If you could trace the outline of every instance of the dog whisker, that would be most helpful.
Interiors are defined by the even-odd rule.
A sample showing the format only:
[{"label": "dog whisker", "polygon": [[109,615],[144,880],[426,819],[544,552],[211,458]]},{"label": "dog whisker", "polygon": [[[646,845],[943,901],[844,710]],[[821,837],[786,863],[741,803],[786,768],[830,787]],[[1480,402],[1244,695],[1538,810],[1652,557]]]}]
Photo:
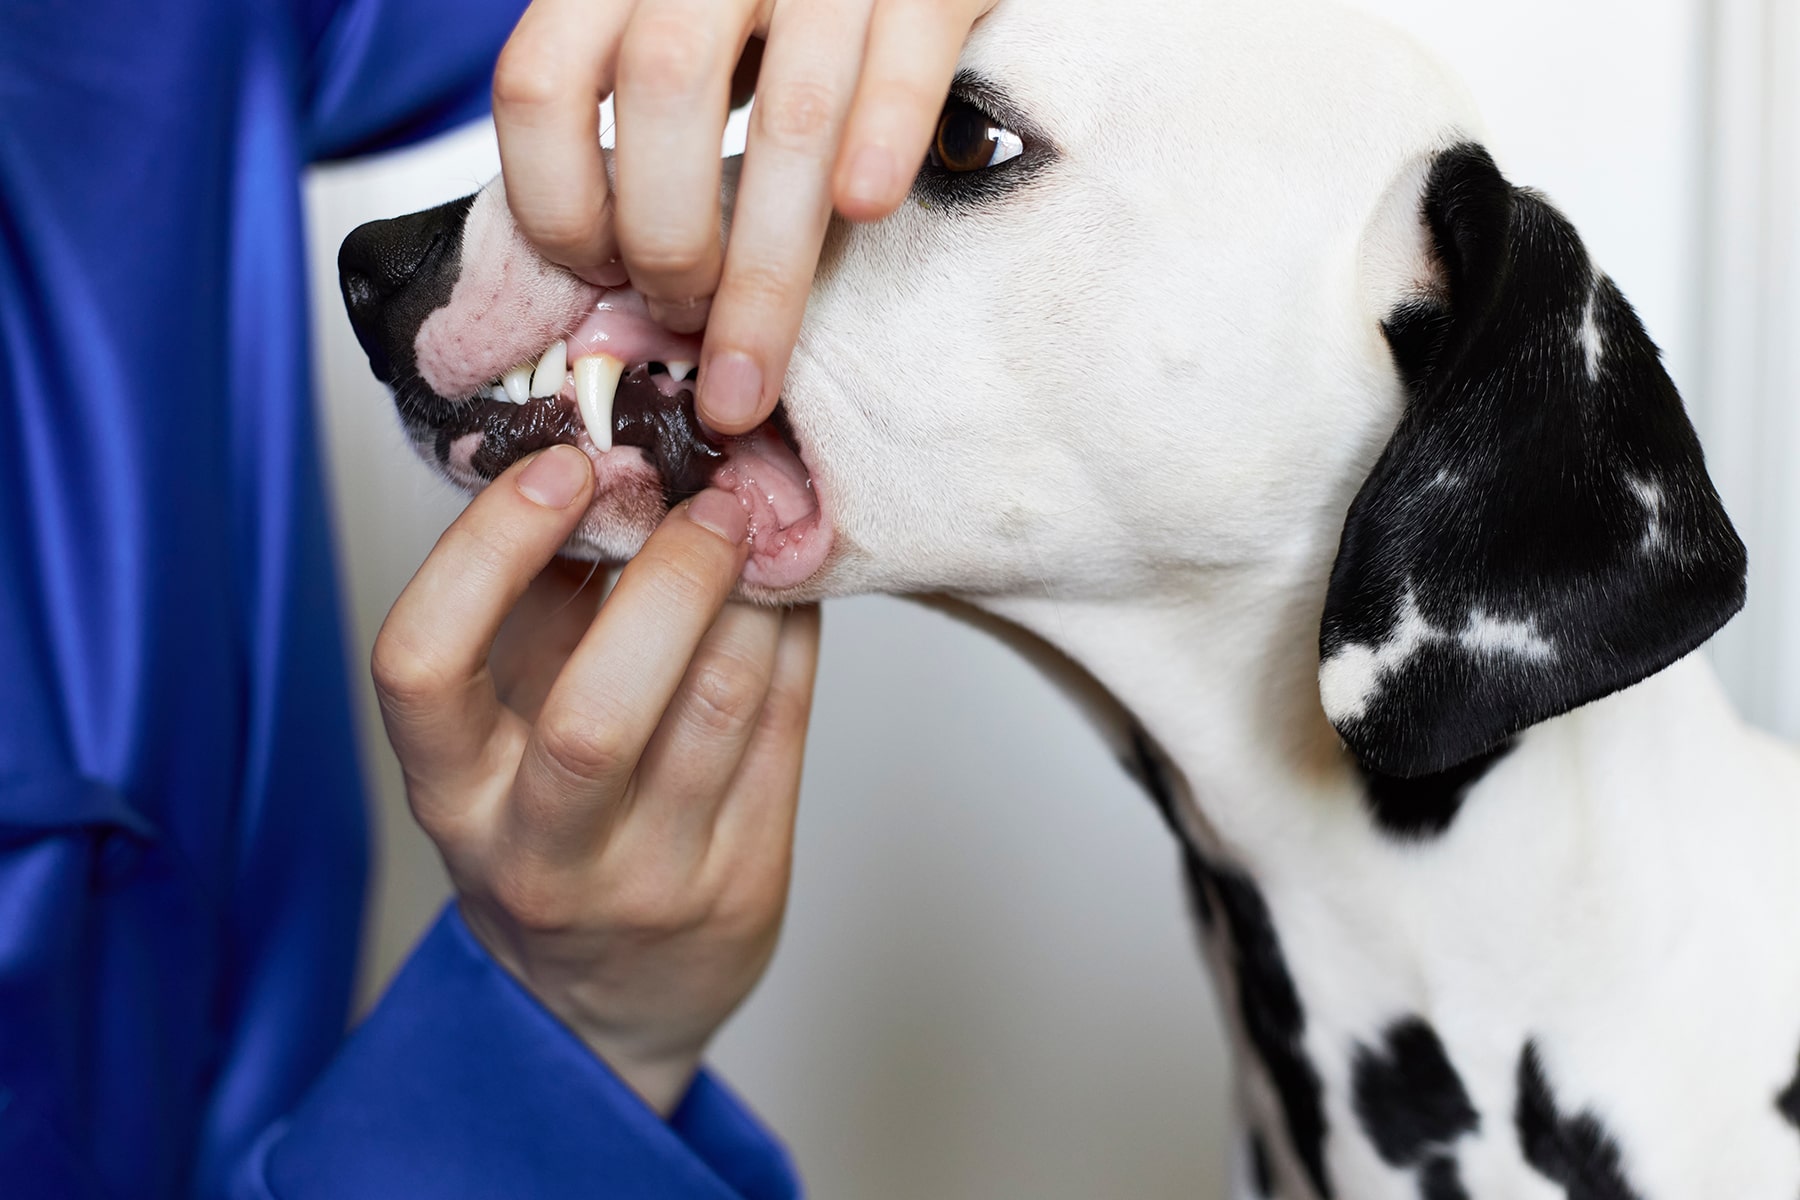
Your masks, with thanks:
[{"label": "dog whisker", "polygon": [[601,563],[597,558],[592,563],[588,572],[581,582],[548,616],[554,616],[559,614],[570,606],[594,578],[599,570]]}]

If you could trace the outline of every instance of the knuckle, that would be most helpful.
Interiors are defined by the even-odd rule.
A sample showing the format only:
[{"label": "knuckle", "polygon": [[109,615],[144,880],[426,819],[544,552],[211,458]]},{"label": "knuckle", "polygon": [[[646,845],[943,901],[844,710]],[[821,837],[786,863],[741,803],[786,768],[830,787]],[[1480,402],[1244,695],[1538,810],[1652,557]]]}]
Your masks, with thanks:
[{"label": "knuckle", "polygon": [[666,870],[642,870],[614,882],[604,905],[604,922],[616,933],[643,940],[668,938],[689,932],[706,923],[709,913],[708,906],[690,880]]},{"label": "knuckle", "polygon": [[430,704],[451,686],[450,672],[435,656],[390,627],[384,626],[372,649],[370,663],[371,677],[382,705],[392,711],[409,712]]},{"label": "knuckle", "polygon": [[443,855],[449,857],[459,854],[472,840],[467,816],[459,812],[457,806],[445,802],[443,797],[430,794],[422,787],[409,783],[406,794],[409,810],[416,823]]},{"label": "knuckle", "polygon": [[[626,241],[625,254],[633,271],[666,278],[681,278],[698,275],[708,267],[718,250],[718,239],[711,227],[683,230],[669,224],[658,228],[646,230],[621,230],[621,240]],[[659,296],[658,299],[685,299],[685,296]]]},{"label": "knuckle", "polygon": [[650,12],[629,26],[621,51],[619,66],[620,88],[641,89],[665,94],[686,95],[699,91],[708,83],[716,53],[716,39],[710,35],[708,22],[689,20],[676,12]]},{"label": "knuckle", "polygon": [[869,108],[887,114],[903,117],[915,115],[920,119],[936,115],[943,106],[945,96],[926,85],[922,80],[907,75],[893,74],[869,81],[865,86],[865,105]]},{"label": "knuckle", "polygon": [[623,726],[607,708],[589,703],[581,707],[595,711],[577,712],[565,707],[541,719],[538,732],[539,742],[545,757],[560,771],[583,780],[594,780],[613,776],[629,769],[635,756],[633,748],[628,745]]},{"label": "knuckle", "polygon": [[568,933],[580,923],[582,912],[581,890],[569,886],[557,874],[529,861],[509,862],[496,869],[488,882],[488,888],[493,902],[514,925],[528,933],[546,935]]},{"label": "knuckle", "polygon": [[767,335],[781,318],[775,314],[790,313],[797,300],[804,297],[809,282],[791,264],[747,255],[732,263],[722,290],[728,289],[734,302],[744,311],[755,313],[760,329]]},{"label": "knuckle", "polygon": [[763,704],[764,688],[761,676],[753,665],[739,658],[720,655],[696,666],[689,688],[690,700],[688,707],[692,720],[708,733],[725,736],[741,733],[752,726]]},{"label": "knuckle", "polygon": [[521,230],[540,248],[562,256],[578,255],[597,256],[606,228],[606,213],[603,205],[600,209],[540,209],[516,216]]},{"label": "knuckle", "polygon": [[515,38],[507,43],[496,62],[492,85],[492,96],[495,107],[500,110],[537,108],[553,106],[567,91],[556,57],[542,52],[535,46]]},{"label": "knuckle", "polygon": [[708,610],[716,606],[719,598],[719,587],[716,581],[722,573],[719,564],[722,560],[710,557],[700,547],[686,547],[672,550],[666,549],[653,564],[655,569],[650,581],[656,602],[665,611],[691,612]]},{"label": "knuckle", "polygon": [[433,554],[456,564],[456,578],[461,596],[486,591],[504,578],[519,549],[519,540],[496,528],[491,520],[483,521],[460,521],[448,529]]},{"label": "knuckle", "polygon": [[820,155],[828,148],[837,123],[838,102],[830,89],[820,84],[803,81],[789,81],[761,93],[752,112],[758,135],[784,149]]},{"label": "knuckle", "polygon": [[809,724],[811,709],[810,698],[781,687],[772,687],[764,699],[759,717],[759,727],[768,736],[780,742],[792,741],[803,737]]}]

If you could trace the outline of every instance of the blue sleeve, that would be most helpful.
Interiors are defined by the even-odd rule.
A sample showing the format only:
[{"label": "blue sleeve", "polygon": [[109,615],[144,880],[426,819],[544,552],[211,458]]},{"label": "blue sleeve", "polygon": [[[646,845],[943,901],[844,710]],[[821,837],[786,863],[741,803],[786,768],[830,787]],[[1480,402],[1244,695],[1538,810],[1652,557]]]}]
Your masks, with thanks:
[{"label": "blue sleeve", "polygon": [[375,1011],[354,1034],[299,1107],[262,1137],[241,1174],[235,1200],[353,1200],[413,1196],[467,1200],[605,1197],[609,1200],[784,1200],[799,1196],[798,1181],[783,1149],[719,1082],[702,1072],[671,1119],[664,1121],[478,946],[452,905],[428,934]]},{"label": "blue sleeve", "polygon": [[404,145],[480,117],[489,111],[492,70],[499,51],[524,8],[526,0],[341,0],[318,36],[311,53],[306,114],[309,156],[314,160],[349,157]]}]

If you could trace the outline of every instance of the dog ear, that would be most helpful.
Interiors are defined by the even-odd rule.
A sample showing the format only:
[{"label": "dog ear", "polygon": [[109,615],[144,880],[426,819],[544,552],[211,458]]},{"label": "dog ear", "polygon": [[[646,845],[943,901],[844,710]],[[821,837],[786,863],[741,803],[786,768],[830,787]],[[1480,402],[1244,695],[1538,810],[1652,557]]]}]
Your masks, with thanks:
[{"label": "dog ear", "polygon": [[1382,325],[1409,396],[1398,427],[1350,509],[1329,588],[1321,634],[1321,694],[1328,717],[1368,770],[1405,779],[1442,772],[1487,753],[1518,731],[1642,680],[1697,648],[1743,605],[1745,552],[1705,471],[1701,447],[1655,346],[1614,284],[1595,270],[1573,226],[1539,195],[1510,186],[1482,147],[1461,144],[1436,158],[1424,192],[1423,217],[1443,275],[1442,297],[1402,304]]}]

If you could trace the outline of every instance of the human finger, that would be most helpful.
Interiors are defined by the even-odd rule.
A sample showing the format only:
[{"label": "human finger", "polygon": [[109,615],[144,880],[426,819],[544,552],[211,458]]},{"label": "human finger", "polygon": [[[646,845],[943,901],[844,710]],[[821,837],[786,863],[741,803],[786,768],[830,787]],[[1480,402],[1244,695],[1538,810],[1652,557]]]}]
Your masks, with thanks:
[{"label": "human finger", "polygon": [[717,286],[722,258],[720,220],[721,144],[728,113],[733,72],[749,34],[758,0],[642,0],[627,26],[619,51],[614,109],[616,127],[617,237],[633,285],[646,297],[652,317],[675,332],[694,333],[705,325],[708,300]]},{"label": "human finger", "polygon": [[925,157],[951,83],[962,46],[977,18],[992,8],[994,0],[883,0],[873,15],[867,42],[868,48],[833,175],[832,192],[837,210],[853,221],[873,221],[890,214],[904,200]]},{"label": "human finger", "polygon": [[610,597],[553,686],[523,754],[509,817],[513,843],[532,857],[560,859],[584,854],[611,819],[647,742],[669,706],[695,652],[735,584],[747,553],[747,514],[734,495],[712,488],[672,512],[623,571]]},{"label": "human finger", "polygon": [[409,778],[426,788],[467,771],[481,759],[502,713],[488,668],[489,652],[503,619],[577,526],[594,486],[589,459],[574,447],[554,446],[512,467],[478,495],[447,530],[393,606],[375,642],[370,665],[388,735]]},{"label": "human finger", "polygon": [[784,617],[770,681],[757,723],[729,792],[716,817],[712,841],[725,855],[763,856],[792,841],[805,743],[814,699],[821,631],[821,611],[815,603],[790,610]]},{"label": "human finger", "polygon": [[493,87],[493,109],[507,200],[519,229],[542,253],[592,283],[614,286],[625,281],[614,233],[612,206],[599,140],[599,105],[612,88],[617,49],[632,7],[628,0],[533,0],[497,59]]},{"label": "human finger", "polygon": [[633,823],[651,832],[660,846],[687,848],[697,860],[710,837],[713,818],[729,787],[757,725],[770,686],[784,617],[781,610],[738,602],[727,604],[696,650],[672,702],[638,762]]},{"label": "human finger", "polygon": [[869,0],[791,0],[774,11],[761,67],[721,281],[712,303],[699,378],[698,402],[703,420],[722,433],[742,433],[763,421],[774,407],[806,303],[831,207],[829,182],[844,121],[855,87],[868,26]]},{"label": "human finger", "polygon": [[501,702],[528,721],[534,721],[560,670],[593,621],[611,581],[612,572],[600,564],[558,557],[536,578],[501,626],[490,655],[490,665]]}]

